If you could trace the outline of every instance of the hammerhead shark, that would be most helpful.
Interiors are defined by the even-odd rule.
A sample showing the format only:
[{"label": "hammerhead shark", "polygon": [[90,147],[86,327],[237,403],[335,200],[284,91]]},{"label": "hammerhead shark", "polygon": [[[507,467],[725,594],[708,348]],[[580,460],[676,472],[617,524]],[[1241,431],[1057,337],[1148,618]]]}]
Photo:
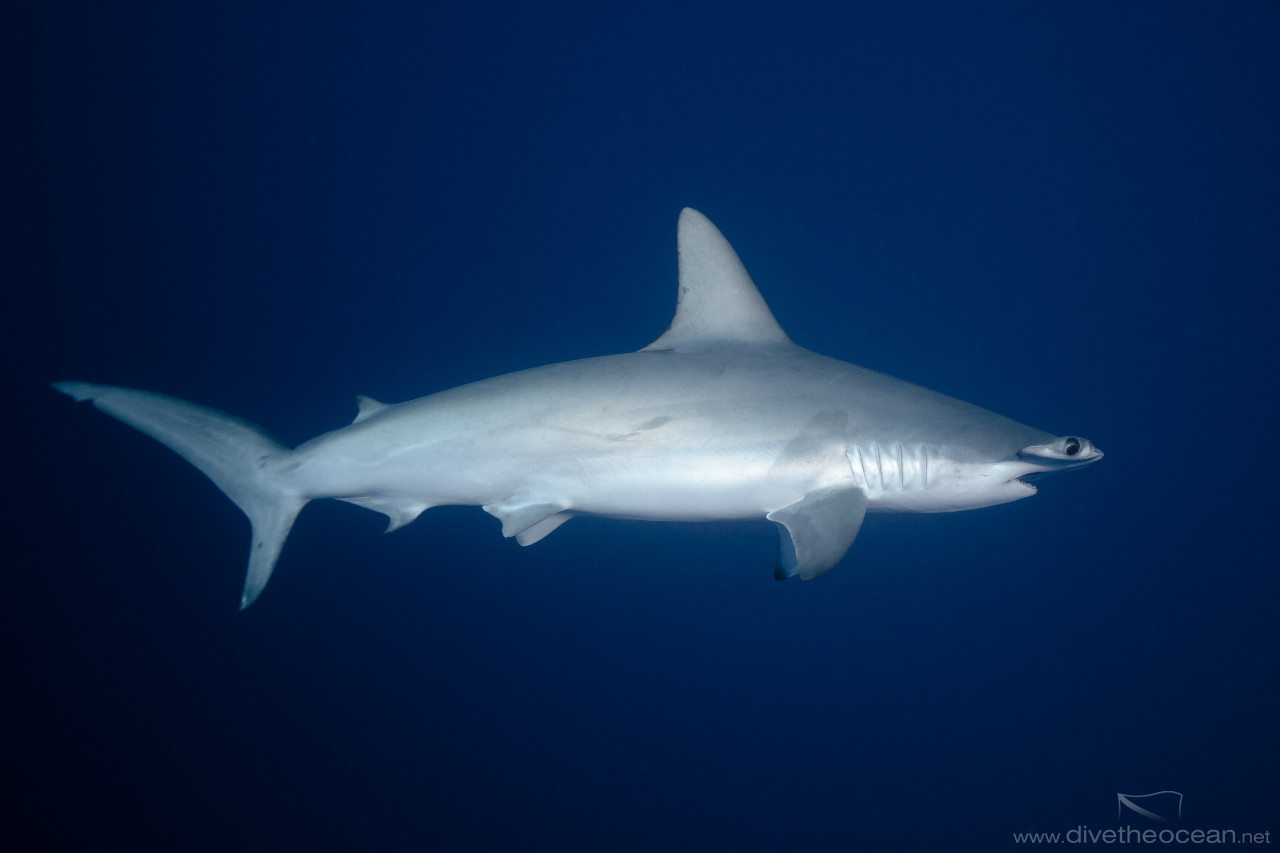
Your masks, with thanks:
[{"label": "hammerhead shark", "polygon": [[768,518],[780,533],[774,577],[812,580],[835,566],[850,548],[868,511],[944,512],[991,506],[1033,495],[1029,476],[1083,467],[1104,455],[1088,440],[1074,435],[1057,436],[901,380],[803,349],[786,336],[730,244],[706,217],[686,207],[678,223],[679,297],[673,322],[657,340],[637,352],[574,360],[497,376],[396,405],[360,396],[355,422],[290,449],[252,423],[216,410],[153,392],[81,382],[55,382],[54,388],[103,411],[160,441],[200,469],[249,517],[253,532],[241,609],[253,603],[265,587],[298,512],[311,500],[334,497],[384,514],[395,531],[436,505],[478,505],[501,521],[503,535],[531,546],[577,515],[668,521]]}]

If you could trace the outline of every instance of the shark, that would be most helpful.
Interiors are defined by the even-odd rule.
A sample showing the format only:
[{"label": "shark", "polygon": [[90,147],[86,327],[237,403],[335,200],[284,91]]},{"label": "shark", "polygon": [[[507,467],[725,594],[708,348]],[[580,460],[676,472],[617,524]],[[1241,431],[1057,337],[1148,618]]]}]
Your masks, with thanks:
[{"label": "shark", "polygon": [[53,383],[54,388],[148,434],[192,463],[247,515],[251,525],[250,555],[240,605],[244,610],[262,594],[298,513],[313,499],[337,499],[385,514],[390,532],[404,527],[431,506],[477,505],[501,522],[502,535],[531,546],[577,516],[688,522],[766,518],[778,527],[775,578],[817,579],[841,561],[859,533],[867,511],[946,512],[993,506],[1036,494],[1032,481],[1043,474],[1081,468],[1102,458],[1102,452],[1084,437],[1047,433],[950,396],[800,347],[784,333],[731,244],[705,215],[686,207],[677,222],[678,290],[676,313],[667,330],[640,351],[562,362],[493,377],[394,405],[359,395],[354,422],[290,449],[253,423],[217,410],[155,392],[75,381]]}]

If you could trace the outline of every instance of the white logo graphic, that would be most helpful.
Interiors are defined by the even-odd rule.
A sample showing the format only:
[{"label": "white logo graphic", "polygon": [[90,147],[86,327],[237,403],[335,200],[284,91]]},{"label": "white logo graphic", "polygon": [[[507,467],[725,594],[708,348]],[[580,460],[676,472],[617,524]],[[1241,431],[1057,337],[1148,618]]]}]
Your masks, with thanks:
[{"label": "white logo graphic", "polygon": [[1120,819],[1125,809],[1161,823],[1166,823],[1175,817],[1180,822],[1183,795],[1175,791],[1161,791],[1148,794],[1138,795],[1118,793],[1117,819]]}]

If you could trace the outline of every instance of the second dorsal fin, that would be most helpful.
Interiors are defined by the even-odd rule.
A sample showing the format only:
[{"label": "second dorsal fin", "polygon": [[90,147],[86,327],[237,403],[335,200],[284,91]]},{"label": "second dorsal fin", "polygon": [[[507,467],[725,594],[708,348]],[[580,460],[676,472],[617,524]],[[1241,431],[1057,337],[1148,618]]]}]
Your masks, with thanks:
[{"label": "second dorsal fin", "polygon": [[358,414],[352,423],[359,423],[386,407],[386,404],[380,402],[370,397],[363,395],[357,395],[356,400],[358,408]]}]

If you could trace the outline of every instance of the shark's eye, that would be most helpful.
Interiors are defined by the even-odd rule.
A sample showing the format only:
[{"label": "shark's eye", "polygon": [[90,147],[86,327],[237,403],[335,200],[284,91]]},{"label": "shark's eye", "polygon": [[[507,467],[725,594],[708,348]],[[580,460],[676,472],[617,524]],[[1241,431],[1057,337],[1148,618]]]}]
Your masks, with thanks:
[{"label": "shark's eye", "polygon": [[1073,456],[1079,453],[1081,448],[1081,444],[1080,440],[1074,437],[1067,437],[1064,442],[1064,453],[1069,456]]}]

